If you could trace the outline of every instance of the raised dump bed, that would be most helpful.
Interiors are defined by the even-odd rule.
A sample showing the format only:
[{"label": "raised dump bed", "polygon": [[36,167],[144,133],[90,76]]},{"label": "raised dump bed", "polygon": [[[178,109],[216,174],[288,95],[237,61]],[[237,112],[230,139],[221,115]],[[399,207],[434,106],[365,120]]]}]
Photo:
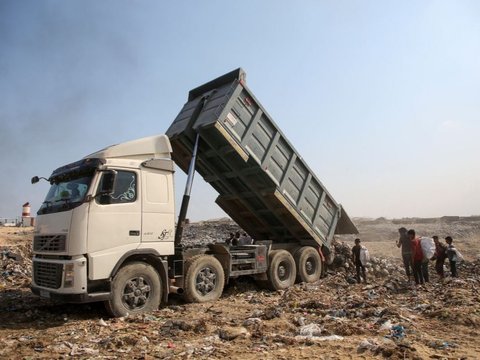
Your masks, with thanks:
[{"label": "raised dump bed", "polygon": [[359,232],[346,213],[328,192],[245,84],[245,74],[242,69],[238,69],[190,91],[187,102],[167,131],[173,150],[172,158],[182,170],[187,171],[191,156],[196,133],[201,134],[196,169],[201,175],[219,194],[216,202],[227,214],[255,239],[268,239],[277,242],[299,242],[306,245],[315,243],[329,247],[333,234],[350,234]]}]

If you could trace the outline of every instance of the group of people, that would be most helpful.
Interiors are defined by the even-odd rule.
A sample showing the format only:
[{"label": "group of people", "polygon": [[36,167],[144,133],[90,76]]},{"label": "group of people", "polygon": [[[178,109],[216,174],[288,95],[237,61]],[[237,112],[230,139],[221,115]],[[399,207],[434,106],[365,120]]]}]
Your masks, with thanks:
[{"label": "group of people", "polygon": [[253,244],[253,239],[245,233],[241,234],[238,230],[234,235],[234,233],[230,233],[228,238],[224,242],[228,245],[238,246],[241,245],[248,245]]},{"label": "group of people", "polygon": [[430,281],[428,268],[430,260],[435,260],[435,269],[440,278],[444,278],[444,262],[448,258],[452,277],[457,277],[457,270],[456,265],[457,261],[461,255],[453,245],[453,239],[450,235],[445,238],[446,244],[441,243],[438,236],[433,236],[434,248],[433,255],[426,254],[425,248],[429,243],[422,245],[422,241],[431,241],[430,238],[421,238],[416,236],[415,229],[408,230],[403,227],[398,230],[400,235],[397,245],[401,249],[403,262],[407,276],[410,282],[413,273],[414,281],[418,286]]},{"label": "group of people", "polygon": [[[416,285],[422,285],[430,281],[429,272],[429,260],[435,261],[435,268],[438,275],[442,280],[445,276],[444,271],[444,263],[447,258],[449,261],[450,269],[452,277],[457,277],[457,263],[462,257],[460,253],[453,245],[453,239],[450,235],[445,238],[446,244],[442,243],[436,235],[431,238],[427,237],[417,237],[414,229],[408,230],[403,227],[398,230],[400,235],[397,245],[401,249],[403,262],[408,280],[411,281],[412,274]],[[367,249],[361,245],[361,240],[357,238],[352,249],[352,260],[356,268],[356,279],[359,284],[363,278],[363,282],[367,283],[366,269],[365,267],[366,263],[365,259],[369,257]]]}]

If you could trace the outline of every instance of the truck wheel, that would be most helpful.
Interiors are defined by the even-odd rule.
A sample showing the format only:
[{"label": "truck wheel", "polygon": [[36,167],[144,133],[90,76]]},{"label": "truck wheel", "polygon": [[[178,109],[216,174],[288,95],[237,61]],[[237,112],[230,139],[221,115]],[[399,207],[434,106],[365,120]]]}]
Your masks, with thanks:
[{"label": "truck wheel", "polygon": [[270,252],[269,257],[269,266],[267,272],[268,281],[269,287],[273,290],[278,290],[285,289],[293,285],[295,281],[296,275],[296,271],[295,262],[292,256],[288,251],[284,250],[275,250]]},{"label": "truck wheel", "polygon": [[151,266],[142,262],[134,262],[126,265],[119,270],[112,280],[110,300],[105,301],[106,308],[110,315],[115,317],[119,317],[157,310],[161,300],[162,290],[160,277],[155,269]]},{"label": "truck wheel", "polygon": [[218,300],[223,291],[225,279],[223,268],[220,263],[215,257],[208,255],[202,255],[193,257],[186,262],[185,267],[184,296],[187,301],[200,303]]},{"label": "truck wheel", "polygon": [[296,252],[294,257],[296,265],[297,273],[297,282],[311,283],[316,281],[320,278],[322,270],[322,264],[320,256],[317,250],[310,246],[306,246],[301,248]]}]

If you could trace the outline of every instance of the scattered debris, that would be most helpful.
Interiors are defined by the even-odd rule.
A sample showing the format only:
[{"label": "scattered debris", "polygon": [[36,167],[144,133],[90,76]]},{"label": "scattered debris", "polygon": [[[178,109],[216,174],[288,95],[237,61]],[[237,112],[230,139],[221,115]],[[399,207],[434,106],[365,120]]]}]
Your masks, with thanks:
[{"label": "scattered debris", "polygon": [[[235,279],[226,287],[224,296],[215,303],[185,304],[179,296],[173,296],[170,303],[151,313],[115,319],[108,318],[102,304],[61,304],[32,295],[29,289],[31,273],[31,230],[0,247],[0,357],[37,358],[63,358],[71,356],[82,358],[210,358],[279,358],[318,357],[318,353],[328,353],[331,359],[356,357],[355,350],[365,358],[415,359],[428,358],[474,358],[480,351],[480,259],[459,263],[459,278],[440,281],[432,268],[431,282],[419,288],[406,280],[400,258],[372,257],[368,285],[356,283],[354,276],[355,269],[350,262],[350,246],[346,243],[338,242],[334,265],[328,268],[326,276],[314,284],[298,284],[284,291],[274,292],[262,289],[250,278]],[[193,223],[186,228],[186,243],[192,243],[195,237],[220,241],[237,227],[230,221],[218,220],[213,222]]]}]

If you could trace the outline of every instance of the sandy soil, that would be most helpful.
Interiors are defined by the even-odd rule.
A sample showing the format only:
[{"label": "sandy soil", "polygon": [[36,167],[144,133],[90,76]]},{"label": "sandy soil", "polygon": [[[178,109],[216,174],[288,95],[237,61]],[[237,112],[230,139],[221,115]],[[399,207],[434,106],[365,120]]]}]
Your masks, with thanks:
[{"label": "sandy soil", "polygon": [[[404,224],[418,230],[420,235],[437,233],[441,237],[452,233],[458,247],[470,261],[460,266],[460,279],[448,279],[442,284],[434,274],[431,284],[418,289],[406,282],[401,272],[370,279],[368,285],[349,284],[344,273],[330,273],[316,284],[299,284],[286,291],[272,292],[260,288],[249,278],[239,279],[230,283],[219,301],[206,304],[184,304],[181,298],[172,297],[169,304],[150,314],[122,319],[109,319],[101,304],[68,305],[55,303],[33,296],[28,289],[32,229],[0,228],[0,260],[3,259],[0,278],[0,358],[61,358],[73,356],[81,358],[182,358],[303,359],[366,359],[387,357],[393,359],[475,359],[480,357],[480,261],[474,260],[480,252],[478,224]],[[360,236],[374,256],[394,256],[386,261],[398,262],[399,250],[393,246],[398,225],[390,222],[379,224],[359,221]],[[392,332],[391,325],[404,327],[399,333]],[[6,259],[7,254],[24,256],[14,259]]]}]

